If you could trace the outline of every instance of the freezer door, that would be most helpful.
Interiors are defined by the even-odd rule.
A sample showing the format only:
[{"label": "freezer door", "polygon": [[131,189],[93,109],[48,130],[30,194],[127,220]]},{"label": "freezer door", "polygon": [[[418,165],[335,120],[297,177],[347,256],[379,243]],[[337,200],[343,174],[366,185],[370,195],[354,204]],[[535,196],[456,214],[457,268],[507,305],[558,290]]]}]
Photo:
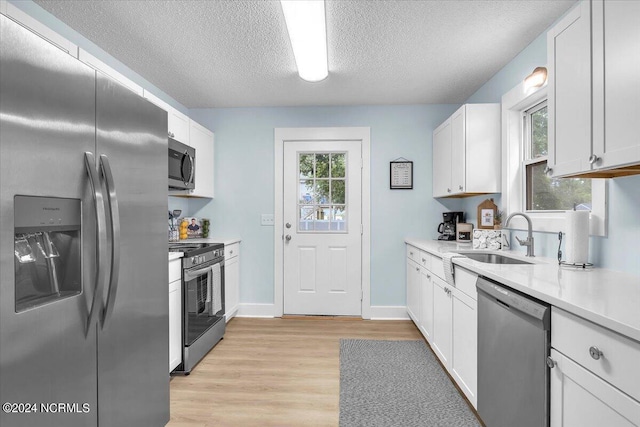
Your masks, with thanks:
[{"label": "freezer door", "polygon": [[167,114],[163,111],[104,75],[97,74],[97,149],[105,182],[112,184],[105,191],[109,196],[113,218],[107,213],[108,229],[116,229],[108,236],[113,252],[114,263],[112,277],[105,288],[104,301],[105,310],[102,315],[98,343],[99,392],[100,402],[99,411],[100,427],[134,426],[139,427],[165,425],[169,420],[168,326],[168,277],[167,262],[168,244],[166,214],[167,208]]},{"label": "freezer door", "polygon": [[[87,427],[97,425],[97,401],[96,324],[87,329],[87,319],[95,282],[96,234],[94,202],[85,167],[84,152],[95,152],[95,72],[47,42],[0,14],[0,402],[15,404],[0,412],[0,425],[4,427],[33,426]],[[31,230],[22,207],[28,206],[30,201],[36,201],[27,212],[39,206],[40,213],[51,213],[49,220],[71,226],[67,231],[44,229],[42,224]],[[64,210],[76,219],[76,211],[82,211],[79,229],[77,220],[59,218],[56,214]]]}]

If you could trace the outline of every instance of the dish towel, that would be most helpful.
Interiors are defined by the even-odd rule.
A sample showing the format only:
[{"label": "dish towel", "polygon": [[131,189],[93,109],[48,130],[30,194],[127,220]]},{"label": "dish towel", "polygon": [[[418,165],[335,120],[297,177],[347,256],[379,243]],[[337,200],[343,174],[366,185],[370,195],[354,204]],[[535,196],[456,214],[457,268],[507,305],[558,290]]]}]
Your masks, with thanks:
[{"label": "dish towel", "polygon": [[212,266],[211,282],[212,284],[212,292],[213,310],[214,314],[219,312],[222,308],[222,292],[220,284],[221,284],[221,270],[220,265],[221,264],[217,263]]},{"label": "dish towel", "polygon": [[466,256],[456,253],[447,252],[443,254],[443,263],[445,278],[448,284],[455,287],[454,266],[452,260],[453,258],[464,257]]}]

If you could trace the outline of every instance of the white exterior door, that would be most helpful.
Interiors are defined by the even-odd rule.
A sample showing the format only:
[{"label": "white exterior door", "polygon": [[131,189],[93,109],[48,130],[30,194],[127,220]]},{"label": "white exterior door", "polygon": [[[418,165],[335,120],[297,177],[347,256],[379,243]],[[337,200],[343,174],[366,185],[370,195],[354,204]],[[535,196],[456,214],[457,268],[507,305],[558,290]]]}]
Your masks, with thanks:
[{"label": "white exterior door", "polygon": [[284,141],[283,197],[284,281],[284,314],[325,315],[361,315],[362,287],[362,224],[362,141],[315,140],[311,141]]}]

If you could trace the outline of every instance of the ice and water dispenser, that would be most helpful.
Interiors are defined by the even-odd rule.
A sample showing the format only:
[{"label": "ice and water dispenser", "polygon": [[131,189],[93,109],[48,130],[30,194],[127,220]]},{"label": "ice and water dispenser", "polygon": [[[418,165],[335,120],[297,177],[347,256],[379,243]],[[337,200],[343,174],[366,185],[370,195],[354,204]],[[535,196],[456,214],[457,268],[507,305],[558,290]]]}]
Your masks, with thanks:
[{"label": "ice and water dispenser", "polygon": [[27,196],[15,196],[14,201],[15,305],[15,311],[19,312],[80,293],[82,289],[81,262],[81,200],[74,199]]}]

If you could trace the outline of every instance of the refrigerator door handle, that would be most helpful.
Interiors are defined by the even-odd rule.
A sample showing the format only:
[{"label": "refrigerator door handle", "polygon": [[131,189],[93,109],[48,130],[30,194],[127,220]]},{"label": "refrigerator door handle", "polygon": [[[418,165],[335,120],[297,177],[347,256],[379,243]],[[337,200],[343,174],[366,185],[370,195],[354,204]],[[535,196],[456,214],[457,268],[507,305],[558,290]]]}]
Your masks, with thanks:
[{"label": "refrigerator door handle", "polygon": [[103,293],[105,279],[104,274],[106,271],[106,258],[103,256],[106,248],[106,218],[104,208],[104,201],[97,171],[95,165],[95,158],[93,153],[89,152],[85,152],[85,164],[89,179],[89,181],[95,206],[97,243],[96,246],[96,268],[94,292],[86,326],[85,335],[88,335],[90,329],[94,322],[94,319],[98,310],[98,305]]},{"label": "refrigerator door handle", "polygon": [[106,304],[103,311],[102,318],[102,328],[106,324],[113,311],[118,288],[120,263],[120,240],[121,232],[119,208],[117,194],[108,158],[103,153],[100,157],[100,170],[105,179],[107,193],[108,193],[107,203],[109,207],[110,218],[112,227],[110,231],[111,243],[111,262],[110,279]]}]

